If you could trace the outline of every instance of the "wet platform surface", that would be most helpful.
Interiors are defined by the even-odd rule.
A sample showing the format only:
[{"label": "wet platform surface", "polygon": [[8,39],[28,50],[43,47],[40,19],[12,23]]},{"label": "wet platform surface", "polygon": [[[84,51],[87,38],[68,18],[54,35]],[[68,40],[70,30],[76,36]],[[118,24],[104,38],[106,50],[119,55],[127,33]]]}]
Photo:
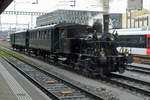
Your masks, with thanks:
[{"label": "wet platform surface", "polygon": [[4,60],[0,58],[0,100],[52,100],[48,97],[40,90],[30,82],[15,69],[5,61]]}]

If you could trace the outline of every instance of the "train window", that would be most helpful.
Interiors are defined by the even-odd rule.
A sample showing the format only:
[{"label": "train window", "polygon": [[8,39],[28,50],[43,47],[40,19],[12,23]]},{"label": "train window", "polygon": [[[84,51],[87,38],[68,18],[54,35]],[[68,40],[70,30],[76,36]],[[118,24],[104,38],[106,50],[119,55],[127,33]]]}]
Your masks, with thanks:
[{"label": "train window", "polygon": [[42,38],[42,32],[40,30],[40,39],[39,40],[43,39]]},{"label": "train window", "polygon": [[42,40],[42,32],[41,30],[40,36],[40,40]]},{"label": "train window", "polygon": [[120,44],[120,46],[134,47],[143,48],[145,48],[146,44],[146,39],[145,35],[132,35],[126,36],[128,35],[124,36],[120,36],[119,40]]},{"label": "train window", "polygon": [[142,30],[143,31],[147,31],[147,27],[143,27]]},{"label": "train window", "polygon": [[150,26],[149,25],[148,30],[150,30]]},{"label": "train window", "polygon": [[47,30],[47,40],[49,40],[49,38],[50,30]]},{"label": "train window", "polygon": [[148,38],[147,44],[147,48],[150,48],[150,38]]},{"label": "train window", "polygon": [[37,40],[37,30],[35,33],[35,40]]},{"label": "train window", "polygon": [[42,39],[42,34],[43,34],[41,30],[41,41]]},{"label": "train window", "polygon": [[47,31],[46,29],[44,36],[44,40],[48,39],[46,38],[47,36]]},{"label": "train window", "polygon": [[37,37],[36,37],[38,41],[39,37],[39,31],[37,31]]},{"label": "train window", "polygon": [[43,40],[45,40],[45,31],[43,31]]},{"label": "train window", "polygon": [[40,40],[40,30],[38,33],[38,40]]},{"label": "train window", "polygon": [[43,41],[45,38],[45,31],[43,31],[42,38]]},{"label": "train window", "polygon": [[39,40],[41,40],[41,31],[39,31]]},{"label": "train window", "polygon": [[43,30],[42,35],[42,40],[44,40],[44,34],[45,34]]},{"label": "train window", "polygon": [[43,30],[41,36],[42,34],[42,41],[44,38],[44,32]]},{"label": "train window", "polygon": [[35,36],[34,38],[36,41],[37,37],[37,34],[35,30],[35,34],[34,32]]}]

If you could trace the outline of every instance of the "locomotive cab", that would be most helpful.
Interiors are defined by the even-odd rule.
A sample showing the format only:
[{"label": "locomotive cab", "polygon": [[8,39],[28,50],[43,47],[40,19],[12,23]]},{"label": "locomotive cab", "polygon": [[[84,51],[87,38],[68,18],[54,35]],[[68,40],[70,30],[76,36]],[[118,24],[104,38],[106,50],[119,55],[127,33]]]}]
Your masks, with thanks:
[{"label": "locomotive cab", "polygon": [[82,39],[86,37],[88,34],[87,27],[86,25],[82,25],[75,24],[71,25],[67,26],[67,25],[64,27],[60,27],[59,30],[59,52],[66,53],[66,54],[73,53],[79,53],[79,44],[81,43]]}]

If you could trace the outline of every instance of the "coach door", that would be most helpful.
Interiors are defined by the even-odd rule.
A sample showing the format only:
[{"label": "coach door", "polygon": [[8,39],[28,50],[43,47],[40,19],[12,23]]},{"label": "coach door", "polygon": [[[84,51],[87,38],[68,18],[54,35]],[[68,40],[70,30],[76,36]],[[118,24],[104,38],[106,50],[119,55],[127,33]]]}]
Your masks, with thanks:
[{"label": "coach door", "polygon": [[147,55],[150,55],[150,35],[149,33],[146,37],[146,43]]}]

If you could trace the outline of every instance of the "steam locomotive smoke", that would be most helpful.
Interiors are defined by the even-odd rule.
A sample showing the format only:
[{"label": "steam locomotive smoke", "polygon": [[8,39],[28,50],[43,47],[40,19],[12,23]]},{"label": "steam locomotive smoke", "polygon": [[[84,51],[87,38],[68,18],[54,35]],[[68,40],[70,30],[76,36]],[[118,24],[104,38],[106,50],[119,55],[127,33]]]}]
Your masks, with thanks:
[{"label": "steam locomotive smoke", "polygon": [[[98,2],[96,3],[102,4],[103,11],[106,13],[104,14],[108,14],[109,12],[109,3],[110,3],[115,0],[95,0]],[[90,21],[89,19],[89,25],[92,26],[93,26],[94,22],[93,23],[94,16],[93,19],[92,17]],[[96,20],[97,19],[101,19],[100,15],[95,16]],[[98,17],[99,17],[100,18],[98,18]]]}]

